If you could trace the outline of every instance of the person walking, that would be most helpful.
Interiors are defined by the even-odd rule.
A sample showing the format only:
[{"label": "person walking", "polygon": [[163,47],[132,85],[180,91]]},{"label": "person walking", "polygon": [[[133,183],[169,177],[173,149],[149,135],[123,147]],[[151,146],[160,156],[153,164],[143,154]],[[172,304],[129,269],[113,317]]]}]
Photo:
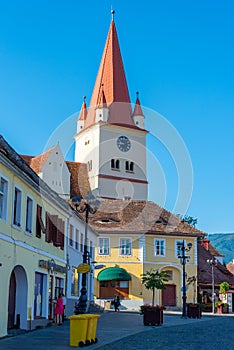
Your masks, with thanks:
[{"label": "person walking", "polygon": [[120,301],[120,300],[119,296],[116,296],[116,294],[113,301],[114,309],[115,307],[115,312],[119,311]]},{"label": "person walking", "polygon": [[63,311],[62,318],[62,322],[64,322],[65,318],[65,314],[66,302],[67,302],[66,298],[64,294],[62,294],[63,306],[64,310]]},{"label": "person walking", "polygon": [[64,312],[64,311],[63,303],[62,294],[60,294],[57,300],[56,305],[54,312],[55,318],[55,323],[59,325],[59,326],[62,325],[62,316]]}]

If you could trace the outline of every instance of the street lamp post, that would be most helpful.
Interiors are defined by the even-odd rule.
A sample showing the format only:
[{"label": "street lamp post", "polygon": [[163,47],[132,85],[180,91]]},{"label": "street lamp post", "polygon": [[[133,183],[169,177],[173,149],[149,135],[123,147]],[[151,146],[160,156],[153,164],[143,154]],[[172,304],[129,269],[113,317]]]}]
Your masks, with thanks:
[{"label": "street lamp post", "polygon": [[192,243],[188,243],[186,248],[185,243],[185,241],[183,240],[182,244],[179,246],[181,251],[181,254],[178,255],[178,258],[180,258],[182,266],[183,266],[183,273],[182,290],[182,294],[183,292],[182,299],[182,305],[183,303],[182,310],[182,318],[186,318],[187,317],[186,306],[186,298],[187,300],[186,291],[186,272],[185,270],[186,262],[189,261],[190,257],[186,255],[186,252],[190,251],[192,247]]},{"label": "street lamp post", "polygon": [[215,258],[211,258],[213,259],[208,259],[207,262],[210,266],[211,264],[212,276],[212,312],[214,315],[215,311],[215,291],[214,286],[215,288],[214,283],[214,266],[218,265],[217,264],[217,262]]},{"label": "street lamp post", "polygon": [[[99,205],[99,201],[92,194],[88,194],[85,198],[78,197],[74,197],[72,198],[72,202],[75,207],[77,212],[81,213],[85,212],[85,232],[84,243],[83,260],[83,264],[87,264],[89,261],[89,254],[87,245],[88,227],[89,213],[94,214],[95,214],[97,210]],[[79,314],[85,313],[87,308],[87,273],[82,273],[82,287],[80,293],[79,302],[77,310]]]}]

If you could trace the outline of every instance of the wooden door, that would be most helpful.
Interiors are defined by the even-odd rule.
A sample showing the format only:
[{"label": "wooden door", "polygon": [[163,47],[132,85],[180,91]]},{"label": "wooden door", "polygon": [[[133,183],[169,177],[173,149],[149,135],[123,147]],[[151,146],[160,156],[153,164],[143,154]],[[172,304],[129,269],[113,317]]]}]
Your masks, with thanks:
[{"label": "wooden door", "polygon": [[8,307],[8,329],[10,329],[14,328],[15,314],[16,295],[16,281],[15,274],[13,271],[10,278],[9,292]]},{"label": "wooden door", "polygon": [[166,289],[164,290],[162,290],[162,304],[165,306],[176,306],[176,286],[174,285],[166,285]]},{"label": "wooden door", "polygon": [[128,298],[129,296],[129,287],[122,287],[121,285],[121,281],[111,280],[113,281],[104,281],[100,282],[100,298],[104,298],[110,299],[117,295],[121,298]]}]

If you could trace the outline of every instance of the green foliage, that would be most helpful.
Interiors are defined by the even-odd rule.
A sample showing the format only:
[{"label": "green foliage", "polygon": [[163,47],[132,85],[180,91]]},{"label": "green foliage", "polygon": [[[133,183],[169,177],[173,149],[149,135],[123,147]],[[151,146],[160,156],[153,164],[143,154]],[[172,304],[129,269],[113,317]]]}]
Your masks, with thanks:
[{"label": "green foliage", "polygon": [[179,214],[175,215],[180,218],[183,221],[194,227],[197,225],[198,221],[198,219],[188,215],[184,215],[184,216]]},{"label": "green foliage", "polygon": [[166,289],[165,282],[167,282],[169,276],[168,271],[163,271],[159,272],[159,270],[155,270],[151,269],[150,271],[146,271],[145,273],[141,275],[142,279],[142,283],[145,287],[146,289],[151,290],[152,290],[152,306],[154,306],[154,303],[155,289],[160,289],[158,290]]},{"label": "green foliage", "polygon": [[222,282],[220,285],[220,293],[225,294],[226,294],[230,287],[228,282]]}]

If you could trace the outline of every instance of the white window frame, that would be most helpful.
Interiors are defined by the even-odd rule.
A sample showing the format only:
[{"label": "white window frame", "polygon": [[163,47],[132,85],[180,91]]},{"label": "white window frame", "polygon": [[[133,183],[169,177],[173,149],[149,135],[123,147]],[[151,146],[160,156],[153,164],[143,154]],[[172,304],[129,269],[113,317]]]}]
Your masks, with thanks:
[{"label": "white window frame", "polygon": [[[154,238],[154,256],[156,256],[165,257],[166,255],[166,240],[164,239],[158,238]],[[157,253],[157,242],[159,242],[159,253]]]},{"label": "white window frame", "polygon": [[[13,199],[13,204],[12,221],[13,226],[16,227],[21,228],[22,226],[22,191],[18,186],[14,186]],[[15,203],[16,199],[15,196],[17,190],[20,195],[19,199],[17,199],[16,208],[16,214],[15,211]]]},{"label": "white window frame", "polygon": [[[108,237],[99,237],[98,240],[98,255],[103,256],[109,256],[110,254],[110,238]],[[107,242],[107,246],[104,244],[103,243],[101,248],[100,241],[101,240],[103,240]]]},{"label": "white window frame", "polygon": [[[119,241],[119,256],[132,256],[132,239],[128,237],[121,237]],[[128,243],[127,241],[129,241],[130,245],[130,247],[127,247]]]},{"label": "white window frame", "polygon": [[182,246],[184,240],[185,243],[184,243],[186,247],[186,242],[183,238],[182,240],[176,240],[175,243],[175,257],[178,258],[179,253],[181,256],[182,252],[183,251],[180,252],[178,248],[178,246],[179,242]]},{"label": "white window frame", "polygon": [[[32,234],[33,218],[34,202],[32,197],[28,195],[26,195],[26,202],[25,219],[25,232],[31,234]],[[31,206],[30,211],[28,214],[28,198],[31,202]],[[28,224],[29,222],[29,226]]]},{"label": "white window frame", "polygon": [[71,223],[69,227],[69,245],[70,247],[74,247],[74,227]]},{"label": "white window frame", "polygon": [[8,202],[9,184],[9,180],[3,176],[1,174],[0,177],[0,181],[4,181],[6,185],[6,191],[2,192],[0,190],[0,195],[2,199],[2,210],[0,218],[2,220],[7,221],[8,207]]}]

